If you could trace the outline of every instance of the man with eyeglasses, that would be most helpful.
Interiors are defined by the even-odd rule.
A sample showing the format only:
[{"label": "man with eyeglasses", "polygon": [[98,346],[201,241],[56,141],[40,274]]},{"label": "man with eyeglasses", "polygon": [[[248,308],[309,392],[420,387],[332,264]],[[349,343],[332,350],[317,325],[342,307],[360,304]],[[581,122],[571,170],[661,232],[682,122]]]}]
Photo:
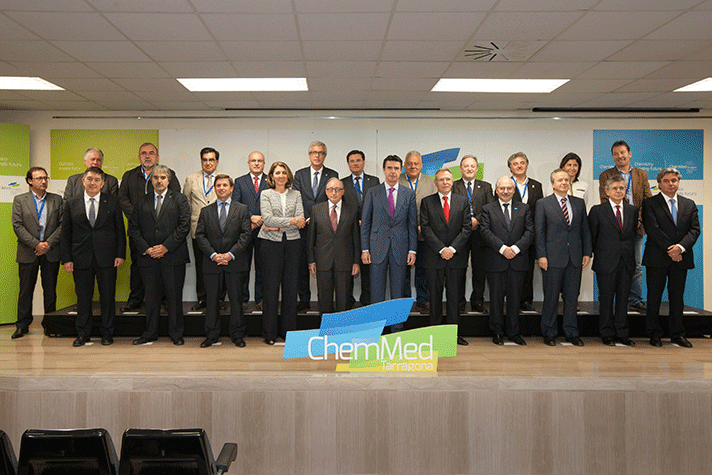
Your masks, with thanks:
[{"label": "man with eyeglasses", "polygon": [[[194,256],[194,263],[196,275],[196,290],[197,302],[190,310],[197,311],[204,311],[206,307],[206,291],[203,278],[203,257],[195,237],[197,224],[202,208],[216,201],[214,186],[220,154],[215,148],[205,147],[200,152],[201,171],[189,175],[186,179],[183,188],[183,193],[189,201],[191,211],[190,232]],[[224,300],[225,293],[223,289],[220,300]]]},{"label": "man with eyeglasses", "polygon": [[[118,195],[121,209],[130,223],[135,205],[145,194],[153,193],[153,186],[151,180],[151,175],[154,167],[159,161],[157,146],[147,141],[140,146],[138,156],[140,165],[124,173],[121,182]],[[129,236],[129,245],[131,258],[130,275],[130,292],[126,306],[121,308],[121,312],[137,312],[140,308],[144,297],[145,291],[137,264],[138,254],[137,247],[133,239]],[[175,192],[180,192],[181,188],[174,171],[170,169],[171,179],[168,185],[168,189]]]},{"label": "man with eyeglasses", "polygon": [[11,338],[20,338],[29,332],[29,327],[33,321],[32,310],[33,293],[37,279],[37,274],[40,269],[43,292],[45,314],[56,311],[56,288],[60,259],[60,242],[62,215],[62,197],[56,194],[47,192],[49,178],[45,169],[41,167],[31,167],[27,172],[26,181],[30,187],[30,191],[16,196],[13,200],[12,221],[14,231],[17,236],[17,248],[16,261],[18,265],[20,284],[16,329]]},{"label": "man with eyeglasses", "polygon": [[307,226],[300,230],[302,244],[301,248],[299,268],[299,303],[296,310],[300,311],[308,309],[311,301],[310,282],[306,252],[307,246],[307,234],[312,208],[315,204],[327,201],[326,184],[331,178],[338,178],[338,172],[323,166],[327,152],[327,147],[323,142],[315,141],[309,145],[309,158],[311,166],[295,171],[293,188],[301,193],[304,212],[304,216],[307,221]]},{"label": "man with eyeglasses", "polygon": [[[359,223],[357,208],[344,202],[344,184],[337,178],[330,178],[326,185],[327,202],[319,203],[313,206],[311,223],[308,230],[307,251],[310,272],[317,276],[319,311],[323,314],[344,311],[348,309],[353,292],[353,278],[359,271],[360,250]],[[334,307],[334,290],[336,295],[336,307]]]},{"label": "man with eyeglasses", "polygon": [[[84,191],[84,187],[82,182],[83,172],[69,177],[65,186],[63,198],[67,200],[75,196],[81,195]],[[103,168],[103,164],[104,154],[102,150],[93,147],[86,150],[83,159],[85,168],[95,167],[99,168]],[[106,179],[103,187],[101,191],[116,196],[118,195],[119,185],[117,178],[109,174],[106,174]]]}]

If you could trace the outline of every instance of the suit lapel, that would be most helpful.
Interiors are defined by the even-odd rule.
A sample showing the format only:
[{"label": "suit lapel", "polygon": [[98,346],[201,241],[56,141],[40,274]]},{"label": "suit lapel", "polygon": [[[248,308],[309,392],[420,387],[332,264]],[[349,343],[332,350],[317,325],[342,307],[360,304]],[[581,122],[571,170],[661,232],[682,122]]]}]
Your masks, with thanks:
[{"label": "suit lapel", "polygon": [[[604,213],[611,222],[615,227],[615,229],[618,229],[620,235],[622,232],[618,220],[609,201],[606,205],[604,209]],[[623,202],[621,202],[621,209],[623,206]],[[621,210],[623,214],[625,210]]]}]

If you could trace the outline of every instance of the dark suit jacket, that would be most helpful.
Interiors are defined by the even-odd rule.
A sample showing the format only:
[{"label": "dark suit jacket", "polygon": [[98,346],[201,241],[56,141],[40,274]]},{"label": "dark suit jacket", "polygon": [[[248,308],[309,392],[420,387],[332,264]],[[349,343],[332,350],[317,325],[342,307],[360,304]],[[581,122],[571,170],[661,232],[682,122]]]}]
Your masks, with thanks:
[{"label": "dark suit jacket", "polygon": [[[133,214],[133,209],[135,205],[142,196],[153,192],[153,186],[151,180],[146,181],[141,170],[141,165],[124,173],[119,189],[118,193],[121,209],[128,220],[130,220]],[[177,192],[181,192],[181,187],[174,171],[170,168],[171,174],[171,179],[168,185],[169,190]]]},{"label": "dark suit jacket", "polygon": [[232,196],[232,199],[237,201],[247,206],[249,210],[250,216],[255,215],[261,215],[260,206],[260,195],[263,190],[268,189],[268,186],[266,182],[267,175],[262,173],[259,184],[259,191],[255,192],[253,179],[251,173],[247,173],[246,175],[241,176],[236,179]]},{"label": "dark suit jacket", "polygon": [[317,271],[327,271],[333,268],[338,271],[346,271],[351,272],[354,263],[359,264],[361,252],[357,208],[351,204],[346,203],[342,198],[341,212],[335,232],[332,227],[330,217],[331,202],[319,203],[312,208],[312,219],[308,228],[307,247],[307,255],[308,263],[316,263]]},{"label": "dark suit jacket", "polygon": [[[484,205],[495,200],[491,185],[487,182],[480,180],[474,180],[472,190],[472,201],[470,202],[471,214],[479,223],[481,220],[482,210]],[[465,197],[469,200],[464,179],[459,179],[453,183],[452,192]],[[486,245],[481,236],[479,226],[478,228],[472,231],[472,241],[479,246]]]},{"label": "dark suit jacket", "polygon": [[314,204],[327,201],[326,190],[326,183],[332,178],[338,178],[338,172],[323,166],[321,172],[317,194],[315,197],[312,189],[313,178],[311,166],[296,171],[294,175],[294,182],[292,188],[300,192],[303,204],[305,219],[309,219],[311,215],[311,210]]},{"label": "dark suit jacket", "polygon": [[[82,182],[83,173],[70,176],[67,180],[63,197],[65,201],[75,196],[82,195],[86,191]],[[109,174],[106,174],[104,186],[102,188],[102,192],[116,196],[118,195],[119,185],[117,178]]]},{"label": "dark suit jacket", "polygon": [[374,176],[363,173],[361,183],[361,187],[363,195],[361,200],[359,203],[358,195],[353,182],[353,175],[350,174],[341,179],[344,187],[344,201],[348,204],[357,206],[358,218],[360,221],[362,218],[363,204],[367,191],[372,187],[380,184],[379,178]]},{"label": "dark suit jacket", "polygon": [[[499,199],[487,204],[483,208],[480,224],[480,230],[483,240],[487,246],[484,253],[484,266],[487,271],[494,272],[504,272],[510,267],[515,271],[526,272],[529,268],[529,256],[534,239],[534,225],[530,208],[527,204],[510,201],[510,211],[511,223],[509,228],[506,224],[504,214],[500,206]],[[516,245],[521,251],[511,260],[504,257],[499,251],[503,245],[510,247]]]},{"label": "dark suit jacket", "polygon": [[[195,238],[203,255],[203,273],[240,272],[245,272],[249,269],[246,250],[252,237],[250,214],[247,206],[233,200],[231,201],[224,233],[220,228],[218,210],[219,200],[202,209],[197,225]],[[219,266],[209,258],[214,253],[222,254],[230,252],[236,257],[225,266]]]},{"label": "dark suit jacket", "polygon": [[[439,194],[436,193],[423,198],[421,202],[420,222],[422,234],[426,244],[423,265],[424,269],[441,269],[446,267],[464,269],[468,267],[468,242],[472,229],[470,211],[470,205],[467,198],[451,193],[449,222],[446,221]],[[438,252],[446,247],[453,247],[456,251],[454,255],[449,261],[442,258]]]},{"label": "dark suit jacket", "polygon": [[561,268],[566,267],[570,258],[574,267],[581,268],[583,255],[592,256],[591,238],[584,200],[576,197],[568,196],[571,201],[573,215],[571,225],[567,226],[558,196],[553,194],[537,201],[537,211],[535,215],[535,234],[536,258],[547,258],[549,266]]},{"label": "dark suit jacket", "polygon": [[64,207],[61,237],[61,259],[63,263],[74,262],[74,269],[88,269],[91,265],[93,256],[99,266],[104,268],[113,267],[116,258],[126,259],[126,237],[123,218],[117,197],[103,192],[96,196],[99,200],[95,224],[93,229],[87,217],[83,194],[66,201]]},{"label": "dark suit jacket", "polygon": [[[697,208],[695,202],[678,194],[678,223],[676,227],[667,204],[665,195],[660,193],[643,201],[643,218],[648,235],[643,256],[643,265],[650,267],[668,267],[673,265],[680,269],[694,269],[693,247],[700,234],[700,227]],[[674,244],[680,244],[687,250],[682,255],[682,261],[674,263],[667,253],[667,248]]]},{"label": "dark suit jacket", "polygon": [[372,263],[379,264],[384,261],[390,249],[392,255],[398,265],[406,266],[408,252],[417,252],[417,215],[414,192],[405,186],[397,185],[397,199],[393,218],[391,218],[386,190],[384,185],[380,185],[371,188],[366,195],[364,202],[361,229],[361,248],[370,252]]},{"label": "dark suit jacket", "polygon": [[[138,259],[137,266],[142,267],[148,267],[160,265],[180,265],[189,262],[189,257],[186,238],[189,232],[191,211],[187,198],[181,193],[167,190],[161,207],[160,214],[156,215],[154,193],[144,195],[134,207],[134,212],[132,218],[129,222],[129,234],[136,244],[138,252]],[[155,259],[145,254],[147,248],[162,244],[169,250],[161,259]]]},{"label": "dark suit jacket", "polygon": [[[645,235],[646,233],[642,215],[642,205],[644,200],[652,196],[649,184],[649,179],[647,174],[644,170],[637,168],[631,168],[631,184],[632,188],[634,205],[639,211],[639,219],[637,229],[638,235]],[[602,172],[599,176],[599,193],[602,204],[609,199],[605,191],[605,186],[608,179],[615,175],[620,173],[615,166]]]},{"label": "dark suit jacket", "polygon": [[[13,200],[12,215],[12,222],[14,231],[17,236],[17,244],[16,263],[32,263],[38,258],[34,253],[34,249],[39,243],[40,232],[38,219],[32,191],[15,196]],[[45,255],[48,261],[57,263],[60,259],[60,242],[63,207],[62,197],[56,194],[45,192],[46,229],[44,235],[44,241],[50,244],[50,250]]]},{"label": "dark suit jacket", "polygon": [[[535,220],[536,216],[537,206],[536,208],[537,201],[543,198],[543,191],[542,184],[536,180],[528,178],[527,192],[526,192],[529,196],[528,201],[528,205],[532,214],[532,219]],[[512,199],[515,202],[522,202],[522,198],[520,195],[518,188],[515,183],[515,192]]]},{"label": "dark suit jacket", "polygon": [[599,205],[593,206],[589,212],[589,224],[591,233],[594,259],[592,267],[595,272],[605,274],[614,273],[621,259],[629,273],[633,273],[636,265],[635,260],[634,240],[638,223],[638,209],[624,200],[622,204],[623,222],[623,230],[621,230],[614,212],[608,200]]}]

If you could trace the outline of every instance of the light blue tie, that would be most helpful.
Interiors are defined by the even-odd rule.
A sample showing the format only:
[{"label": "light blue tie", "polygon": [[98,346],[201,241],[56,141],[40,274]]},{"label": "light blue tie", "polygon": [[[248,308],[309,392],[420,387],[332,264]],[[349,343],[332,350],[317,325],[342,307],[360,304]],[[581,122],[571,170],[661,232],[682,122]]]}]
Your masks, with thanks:
[{"label": "light blue tie", "polygon": [[318,190],[318,173],[320,172],[314,172],[313,189],[313,194],[314,198],[316,198]]},{"label": "light blue tie", "polygon": [[674,199],[670,199],[671,208],[671,212],[673,219],[675,225],[677,226],[677,221],[678,213],[676,205]]}]

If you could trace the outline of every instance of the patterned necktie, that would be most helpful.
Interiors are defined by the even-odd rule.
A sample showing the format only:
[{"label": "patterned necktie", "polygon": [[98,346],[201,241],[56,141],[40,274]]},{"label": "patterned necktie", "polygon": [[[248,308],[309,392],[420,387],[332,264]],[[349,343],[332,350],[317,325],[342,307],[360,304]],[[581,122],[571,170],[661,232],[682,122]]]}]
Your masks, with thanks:
[{"label": "patterned necktie", "polygon": [[503,203],[504,209],[504,214],[505,222],[508,228],[511,228],[511,219],[509,213],[509,207],[508,209],[509,203]]},{"label": "patterned necktie", "polygon": [[395,189],[392,186],[389,190],[388,202],[390,211],[390,215],[392,219],[394,216],[395,204],[394,200],[393,193]]},{"label": "patterned necktie", "polygon": [[671,206],[671,212],[673,219],[675,225],[677,226],[678,211],[677,210],[676,204],[674,199],[669,199]]},{"label": "patterned necktie", "polygon": [[91,197],[90,200],[89,217],[89,221],[91,226],[94,227],[94,226],[96,219],[96,217],[95,198]]},{"label": "patterned necktie", "polygon": [[259,179],[256,175],[254,178],[254,184],[255,192],[258,193],[259,191]]},{"label": "patterned necktie", "polygon": [[569,225],[570,227],[570,219],[568,209],[566,203],[567,199],[564,197],[565,198],[561,198],[562,207],[562,211],[564,214],[565,219],[568,227]]},{"label": "patterned necktie", "polygon": [[359,202],[360,204],[362,201],[362,191],[360,185],[360,181],[361,177],[355,177],[356,182],[355,183],[355,187],[357,191],[357,194]]},{"label": "patterned necktie", "polygon": [[620,205],[616,205],[616,217],[621,231],[623,230],[622,217],[620,210]]},{"label": "patterned necktie", "polygon": [[314,172],[313,189],[312,188],[314,198],[316,198],[318,190],[318,176],[319,172]]},{"label": "patterned necktie", "polygon": [[206,194],[209,193],[212,186],[212,175],[207,175],[207,179]]},{"label": "patterned necktie", "polygon": [[335,232],[337,228],[338,220],[336,210],[336,205],[334,204],[331,211],[330,216],[331,223],[333,231]]},{"label": "patterned necktie", "polygon": [[450,207],[448,203],[448,197],[444,195],[443,200],[444,200],[443,209],[447,225],[448,223],[449,225],[449,221]]},{"label": "patterned necktie", "polygon": [[221,202],[221,209],[219,217],[219,223],[222,231],[224,232],[225,230],[227,218],[226,209],[226,202]]},{"label": "patterned necktie", "polygon": [[156,214],[157,216],[161,213],[160,212],[162,205],[162,196],[163,195],[159,194],[155,197],[157,198],[156,207]]}]

